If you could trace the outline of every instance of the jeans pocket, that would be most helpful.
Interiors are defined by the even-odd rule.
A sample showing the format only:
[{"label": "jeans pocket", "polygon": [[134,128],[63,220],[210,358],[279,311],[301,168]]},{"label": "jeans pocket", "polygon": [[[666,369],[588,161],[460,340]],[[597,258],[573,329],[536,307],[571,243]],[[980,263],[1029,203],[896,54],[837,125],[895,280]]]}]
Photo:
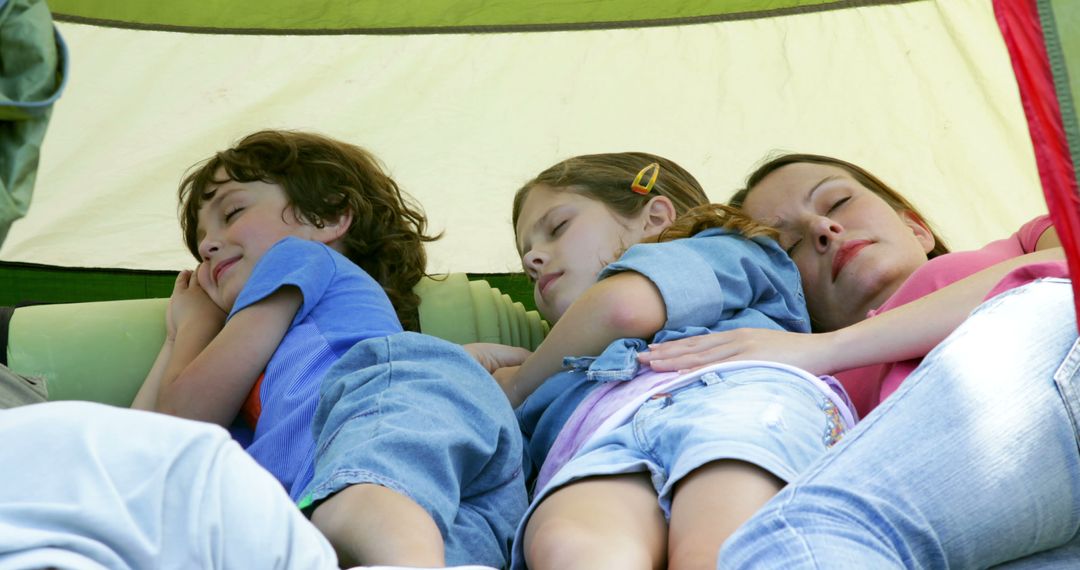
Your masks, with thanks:
[{"label": "jeans pocket", "polygon": [[1067,353],[1062,363],[1055,372],[1054,377],[1055,383],[1062,399],[1073,426],[1074,433],[1077,437],[1078,447],[1080,447],[1080,424],[1078,420],[1080,416],[1080,339],[1077,339]]}]

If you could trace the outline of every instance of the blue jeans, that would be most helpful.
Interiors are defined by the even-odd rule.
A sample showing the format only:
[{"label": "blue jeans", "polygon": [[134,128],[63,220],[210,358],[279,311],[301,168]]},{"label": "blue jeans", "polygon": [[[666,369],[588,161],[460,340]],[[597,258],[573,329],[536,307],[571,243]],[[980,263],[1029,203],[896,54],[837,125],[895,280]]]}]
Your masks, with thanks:
[{"label": "blue jeans", "polygon": [[81,402],[51,402],[0,411],[0,568],[297,568],[326,570],[339,568],[333,548],[295,506],[279,482],[261,467],[220,427],[159,414]]},{"label": "blue jeans", "polygon": [[459,346],[431,336],[407,332],[358,342],[324,377],[313,425],[316,442],[315,475],[300,504],[313,506],[346,487],[359,484],[378,484],[410,498],[429,513],[443,535],[447,564],[483,564],[500,568],[506,563],[513,532],[527,505],[522,468],[522,438],[512,407],[492,376]]},{"label": "blue jeans", "polygon": [[812,467],[781,492],[724,544],[717,568],[982,568],[1021,558],[1030,568],[1065,563],[1077,567],[1075,540],[1080,529],[1080,454],[1076,419],[1080,413],[1080,351],[1070,282],[1046,279],[1004,293],[984,303],[958,329],[929,354],[902,386]]}]

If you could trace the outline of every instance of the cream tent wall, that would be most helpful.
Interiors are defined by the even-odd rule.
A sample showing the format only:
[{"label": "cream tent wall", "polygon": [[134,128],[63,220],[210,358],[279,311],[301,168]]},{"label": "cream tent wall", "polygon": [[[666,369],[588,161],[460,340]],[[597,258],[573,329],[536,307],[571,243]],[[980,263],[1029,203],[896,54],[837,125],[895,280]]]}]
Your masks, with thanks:
[{"label": "cream tent wall", "polygon": [[1016,82],[990,0],[679,2],[665,0],[592,2],[459,1],[397,2],[313,2],[176,0],[169,2],[53,0],[48,3],[70,51],[69,78],[47,131],[32,206],[0,248],[0,262],[132,270],[176,270],[193,264],[179,237],[175,203],[176,185],[187,167],[254,130],[267,127],[313,130],[361,144],[379,156],[403,187],[418,199],[446,238],[432,245],[430,271],[518,272],[509,219],[511,195],[531,174],[576,153],[644,150],[672,157],[698,176],[716,201],[726,200],[760,159],[779,150],[832,154],[865,165],[911,197],[955,248],[976,247],[1046,210]]}]

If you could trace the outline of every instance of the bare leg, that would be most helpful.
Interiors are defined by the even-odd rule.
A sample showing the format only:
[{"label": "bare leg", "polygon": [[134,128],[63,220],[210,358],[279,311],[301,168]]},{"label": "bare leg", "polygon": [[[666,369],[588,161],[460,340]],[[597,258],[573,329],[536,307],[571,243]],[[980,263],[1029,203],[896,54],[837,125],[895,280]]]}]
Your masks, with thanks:
[{"label": "bare leg", "polygon": [[422,567],[445,567],[443,539],[434,521],[424,509],[407,497],[385,487],[372,484],[360,484],[347,487],[318,506],[312,515],[311,521],[329,540],[337,552],[342,567],[361,565],[396,565]]},{"label": "bare leg", "polygon": [[533,570],[561,570],[609,568],[632,569],[664,568],[667,531],[665,518],[657,502],[657,496],[646,474],[589,478],[557,490],[543,501],[530,518],[524,534],[524,550],[528,566]]},{"label": "bare leg", "polygon": [[715,569],[720,546],[735,530],[783,487],[784,483],[769,472],[751,464],[739,461],[728,460],[709,463],[693,471],[676,485],[673,498],[668,551],[670,570]]}]

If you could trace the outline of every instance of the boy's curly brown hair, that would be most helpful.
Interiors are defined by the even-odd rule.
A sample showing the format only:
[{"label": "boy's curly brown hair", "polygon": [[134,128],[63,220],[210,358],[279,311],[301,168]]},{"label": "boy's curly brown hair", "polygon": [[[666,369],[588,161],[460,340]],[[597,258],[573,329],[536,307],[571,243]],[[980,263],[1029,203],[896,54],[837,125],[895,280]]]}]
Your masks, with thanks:
[{"label": "boy's curly brown hair", "polygon": [[[283,189],[298,218],[319,227],[349,211],[354,218],[343,239],[346,256],[380,283],[390,299],[405,330],[419,330],[418,308],[420,299],[412,290],[425,274],[426,258],[424,244],[442,237],[426,235],[427,220],[423,212],[384,170],[374,156],[363,148],[316,134],[296,131],[264,130],[246,136],[235,145],[196,165],[180,184],[179,192],[181,225],[187,247],[200,262],[197,233],[199,212],[208,193],[229,180],[240,182],[261,181],[278,185]],[[227,177],[223,180],[216,177],[221,169]]]}]

